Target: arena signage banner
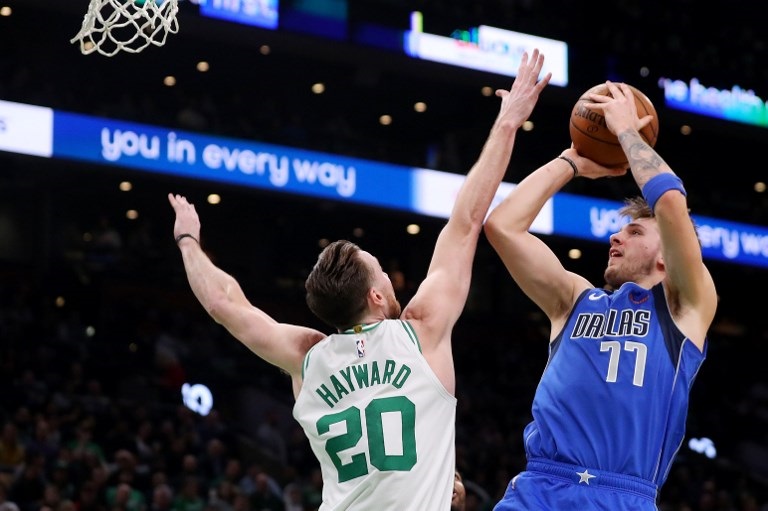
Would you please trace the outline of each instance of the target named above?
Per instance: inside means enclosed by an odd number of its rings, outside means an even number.
[[[408,167],[246,140],[220,137],[148,125],[58,111],[43,107],[0,101],[0,150],[28,155],[79,160],[195,179],[220,182],[277,192],[363,204],[441,218],[448,218],[464,176],[435,170]],[[619,214],[620,202],[558,192],[545,206],[531,228],[531,232],[604,242],[628,220]],[[694,216],[701,240],[704,258],[731,263],[768,268],[768,227],[745,224],[715,218]],[[511,183],[501,183],[492,206],[499,204],[515,185]]]

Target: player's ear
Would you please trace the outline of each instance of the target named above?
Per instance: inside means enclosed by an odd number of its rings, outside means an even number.
[[[368,291],[367,296],[368,302],[374,304],[379,304],[384,303],[384,297],[382,293],[375,287],[371,287]]]

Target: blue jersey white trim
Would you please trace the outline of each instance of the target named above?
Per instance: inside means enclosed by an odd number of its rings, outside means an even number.
[[[631,476],[661,486],[667,477],[674,458],[684,438],[690,388],[706,355],[706,343],[703,353],[675,325],[670,314],[661,283],[650,290],[633,283],[626,283],[614,293],[595,288],[584,291],[577,301],[563,329],[550,345],[550,356],[533,401],[532,411],[534,419],[525,429],[524,438],[528,459],[542,459]]]

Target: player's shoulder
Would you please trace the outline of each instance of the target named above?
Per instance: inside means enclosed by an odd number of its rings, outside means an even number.
[[[379,324],[378,330],[383,334],[393,336],[414,342],[417,342],[418,338],[417,331],[415,325],[419,323],[418,321],[410,320],[402,317],[395,319],[388,319],[382,320]]]

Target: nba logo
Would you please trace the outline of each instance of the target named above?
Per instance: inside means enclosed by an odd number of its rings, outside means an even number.
[[[365,355],[365,344],[363,339],[359,339],[355,341],[356,345],[356,349],[358,358],[363,358]]]

